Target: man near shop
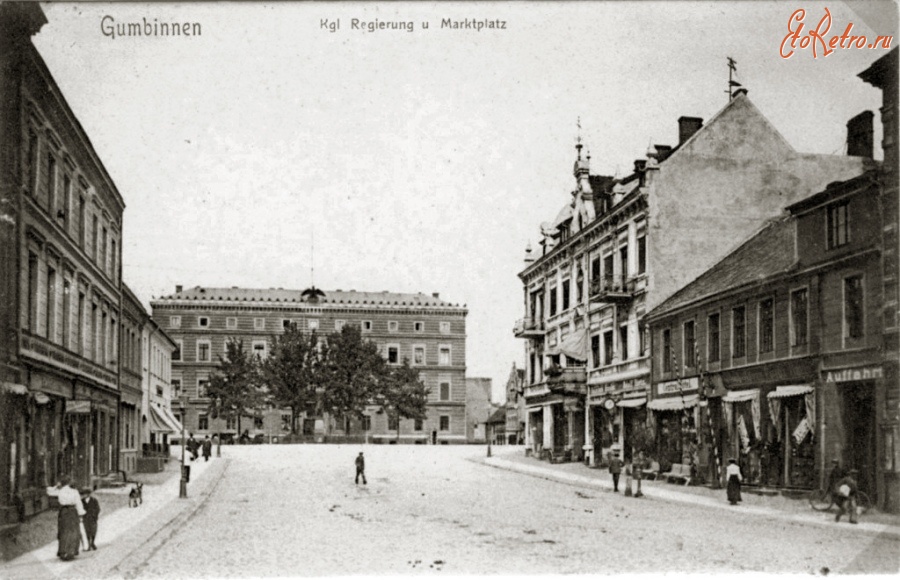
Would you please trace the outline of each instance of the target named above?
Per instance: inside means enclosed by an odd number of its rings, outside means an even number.
[[[838,506],[839,510],[835,518],[835,522],[839,522],[841,517],[845,513],[849,513],[850,523],[857,524],[857,498],[858,488],[856,479],[858,476],[858,470],[852,468],[846,476],[836,483],[835,500]]]

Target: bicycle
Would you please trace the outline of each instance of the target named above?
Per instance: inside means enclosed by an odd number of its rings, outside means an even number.
[[[809,504],[815,511],[827,511],[835,505],[833,492],[820,489],[811,492],[808,497]],[[856,500],[858,509],[860,514],[865,514],[871,507],[871,501],[868,495],[864,492],[858,490]]]

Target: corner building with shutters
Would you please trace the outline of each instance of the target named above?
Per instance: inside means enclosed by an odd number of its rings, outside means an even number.
[[[466,442],[466,328],[467,308],[441,300],[438,294],[342,291],[325,291],[323,297],[300,290],[196,287],[187,289],[178,286],[174,294],[151,301],[153,316],[178,345],[172,363],[173,410],[178,414],[181,395],[187,394],[187,404],[182,416],[186,430],[199,438],[220,434],[225,442],[240,435],[236,419],[208,415],[210,401],[205,394],[210,376],[215,372],[229,337],[243,340],[245,348],[262,357],[267,356],[273,338],[281,334],[288,323],[295,323],[305,332],[316,331],[324,337],[349,324],[360,327],[363,338],[374,342],[389,364],[400,364],[407,358],[430,390],[426,419],[422,421],[400,419],[398,440],[396,425],[374,407],[367,410],[363,419],[344,417],[303,417],[298,426],[298,434],[313,440],[451,444]],[[290,412],[282,409],[268,409],[241,419],[240,429],[256,440],[275,443],[290,433]]]

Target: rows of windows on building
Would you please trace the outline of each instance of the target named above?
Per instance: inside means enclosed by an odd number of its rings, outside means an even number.
[[[85,282],[78,269],[49,248],[44,253],[29,246],[27,261],[27,305],[22,327],[35,335],[42,337],[100,365],[113,368],[117,357],[116,303]],[[28,198],[64,236],[90,260],[113,286],[118,283],[118,234],[116,225],[102,208],[85,177],[79,171],[72,159],[49,129],[41,130],[33,126],[29,131],[25,185],[29,194]]]
[[[424,432],[424,420],[418,419],[402,420],[395,416],[389,416],[387,419],[388,431],[395,431],[399,429],[401,422],[408,421],[414,432]],[[199,413],[197,421],[197,430],[202,431],[210,430],[210,417],[208,413]],[[447,415],[439,415],[438,431],[449,432],[451,428],[451,417]],[[363,415],[359,420],[359,430],[366,432],[372,430],[371,415]],[[281,414],[281,428],[285,433],[290,431],[291,418],[289,414]],[[336,422],[347,432],[351,429],[351,419],[347,417],[339,417]],[[234,417],[226,417],[225,430],[237,430],[237,419]],[[261,431],[264,427],[264,418],[255,416],[252,420],[254,429]],[[179,415],[179,421],[183,418]]]
[[[117,272],[117,239],[112,222],[98,205],[85,176],[80,174],[67,153],[49,128],[43,131],[33,127],[29,132],[26,185],[33,201],[62,229],[69,239],[77,244],[106,275],[110,280],[115,280]]]
[[[594,370],[646,356],[649,343],[647,328],[638,320],[636,332],[631,328],[635,322],[625,322],[616,330],[607,330],[591,337],[589,362]],[[627,244],[621,244],[617,255],[609,250],[591,258],[591,293],[596,292],[598,284],[612,285],[618,279],[623,283],[646,272],[646,236],[642,233],[637,236],[636,264],[630,263],[632,258]],[[863,334],[863,290],[862,275],[845,278],[844,289],[844,325],[846,338],[860,338]],[[585,286],[580,266],[575,276],[574,293],[570,277],[564,277],[561,283],[551,285],[549,291],[548,316],[553,317],[583,303]],[[804,347],[809,335],[807,305],[809,289],[803,288],[792,292],[790,297],[791,347]],[[830,206],[827,212],[827,248],[832,249],[846,245],[850,240],[848,216],[848,203],[845,199]],[[774,350],[774,297],[760,301],[756,308],[758,353],[768,353]],[[731,358],[746,357],[747,339],[747,306],[736,306],[731,313]],[[706,362],[717,363],[721,358],[720,336],[720,313],[709,314],[707,325]],[[681,360],[684,367],[695,367],[699,354],[695,340],[695,321],[684,323]],[[671,330],[667,329],[661,335],[661,362],[664,372],[672,372],[675,361],[673,357]],[[558,354],[550,357],[551,363],[559,365],[564,362],[570,367],[585,366],[583,362]],[[530,304],[532,318],[538,320],[542,313],[536,312],[542,290],[532,292]],[[535,381],[538,354],[531,353],[530,382]],[[630,337],[637,335],[636,345]],[[636,229],[641,232],[642,228],[639,224]]]
[[[714,312],[706,315],[706,344],[704,349],[695,341],[697,321],[692,320],[684,322],[680,329],[664,328],[660,334],[661,347],[659,364],[665,374],[721,361],[722,312]],[[729,313],[730,355],[732,359],[742,359],[748,355],[748,340],[755,340],[756,352],[762,355],[773,352],[775,348],[775,298],[766,297],[751,305],[737,305],[731,308]],[[864,337],[863,277],[860,273],[843,278],[843,303],[842,336],[845,342]],[[789,342],[791,348],[801,351],[807,347],[809,338],[808,287],[791,290],[788,298]],[[681,354],[673,351],[673,333],[681,330]],[[748,315],[756,317],[755,336],[748,336]],[[700,359],[705,354],[705,361]]]
[[[438,379],[438,387],[436,393],[436,401],[441,402],[449,402],[453,401],[453,392],[452,379],[448,376],[440,376]],[[208,395],[208,390],[210,382],[208,378],[197,378],[196,389],[195,391],[197,398],[206,398]],[[170,382],[172,390],[172,394],[173,398],[178,398],[182,396],[183,392],[182,380],[179,378],[172,378]],[[163,394],[158,392],[159,397]]]
[[[440,344],[434,347],[437,358],[429,363],[429,347],[425,344],[403,345],[399,343],[386,343],[383,347],[383,353],[388,363],[394,365],[402,365],[404,355],[412,366],[424,366],[430,364],[436,364],[440,366],[452,366],[452,346],[448,344]],[[202,338],[195,341],[195,353],[194,362],[215,362],[211,339]],[[249,346],[252,353],[264,359],[268,356],[269,339],[251,339]],[[319,320],[311,319],[281,319],[282,328],[286,328],[291,324],[296,324],[309,330],[319,330]],[[184,339],[175,339],[177,347],[172,357],[172,361],[182,361]],[[265,318],[253,318],[253,331],[265,331],[267,327]],[[209,317],[201,316],[197,318],[197,329],[212,329]],[[227,317],[225,326],[225,330],[238,330],[238,317]],[[414,333],[426,334],[425,322],[417,321],[410,324]],[[169,321],[169,328],[178,329],[182,327],[182,316],[170,316]],[[438,326],[439,334],[450,335],[450,323],[446,321],[440,321]],[[400,333],[400,321],[389,321],[387,327],[389,333]],[[360,326],[363,333],[372,332],[372,321],[361,321]],[[339,331],[349,323],[345,320],[335,320],[334,331]],[[222,351],[224,356],[226,347],[223,342]]]
[[[349,322],[344,319],[338,319],[334,321],[333,329],[320,328],[320,321],[316,319],[288,318],[268,319],[264,317],[253,317],[252,322],[252,330],[263,331],[285,329],[292,324],[307,331],[327,332],[331,330],[339,333]],[[425,334],[429,331],[432,333],[451,334],[451,325],[449,321],[438,321],[437,328],[429,328],[425,321],[413,321],[409,323],[392,320],[387,322],[387,331],[393,333],[410,332]],[[198,329],[214,329],[209,316],[201,316],[191,317],[196,321],[193,327],[183,326],[183,322],[188,322],[181,316],[169,316],[169,329],[193,328]],[[239,327],[239,323],[244,321],[236,317],[225,317],[224,330],[250,330],[248,318],[246,329]],[[363,333],[373,332],[373,322],[369,320],[359,321],[360,329]],[[275,327],[271,326],[274,322]]]
[[[568,273],[564,274],[561,282],[552,281],[548,294],[549,299],[547,317],[552,317],[566,313],[571,308],[584,302],[586,291],[593,295],[602,289],[613,289],[624,288],[631,279],[645,274],[647,265],[646,256],[646,234],[642,231],[643,225],[636,225],[639,233],[636,239],[637,253],[632,252],[627,242],[620,242],[617,253],[609,248],[602,248],[598,255],[592,257],[590,263],[590,286],[586,285],[583,270],[579,264],[574,275],[575,284],[572,284],[572,276]],[[532,292],[530,302],[530,317],[535,320],[542,319],[544,312],[538,312],[538,303],[544,303],[541,299],[542,289]],[[627,238],[628,233],[622,233]]]
[[[116,306],[97,293],[90,297],[86,284],[72,282],[78,276],[73,270],[61,275],[57,259],[49,255],[42,262],[36,253],[29,251],[28,261],[27,302],[23,327],[33,334],[42,337],[100,365],[114,368],[118,351],[117,341]],[[135,357],[136,348],[130,343],[128,357]]]

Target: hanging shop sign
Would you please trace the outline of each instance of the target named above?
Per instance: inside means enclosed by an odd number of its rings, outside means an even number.
[[[615,408],[616,404],[614,400],[612,399],[607,398],[603,403],[603,407],[608,411],[610,411]]]
[[[883,376],[883,371],[881,366],[873,366],[869,367],[861,367],[850,369],[846,369],[827,371],[825,381],[831,383],[866,380],[881,379]]]
[[[66,400],[66,413],[86,414],[91,412],[91,401],[87,400]]]
[[[798,446],[805,438],[810,432],[810,428],[809,423],[806,418],[802,419],[793,433],[793,437]]]
[[[679,381],[670,381],[657,383],[657,394],[662,395],[684,393],[695,391],[697,391],[699,386],[699,382],[697,377],[690,377],[692,378],[683,379]]]

